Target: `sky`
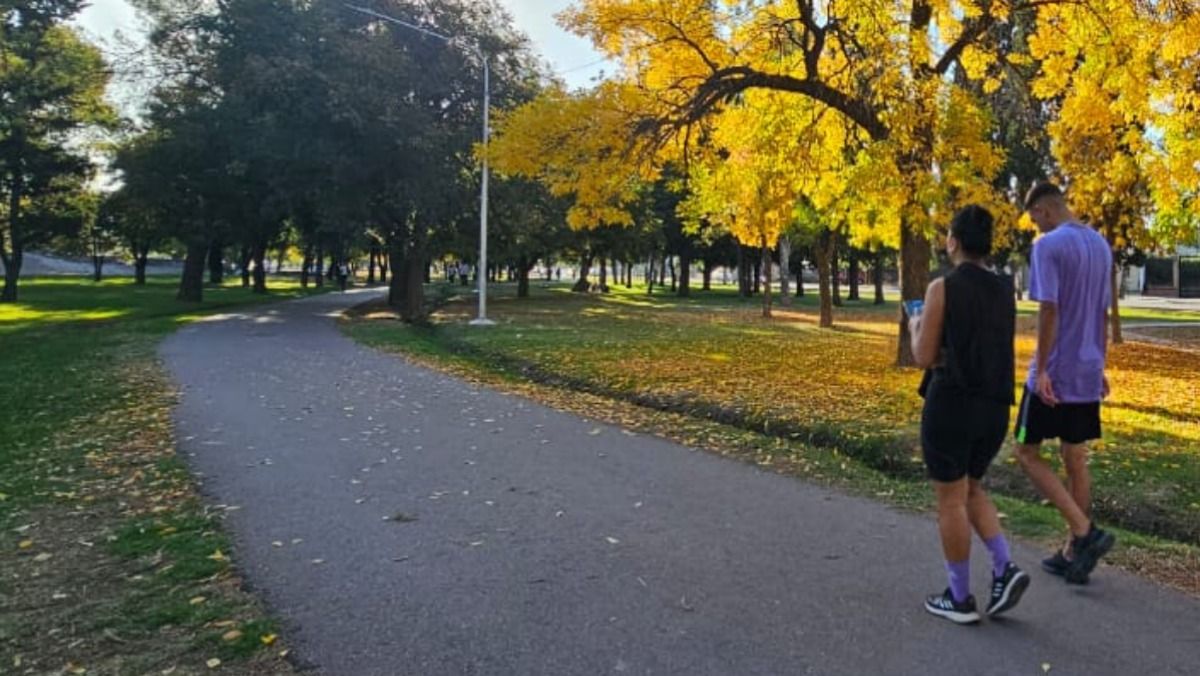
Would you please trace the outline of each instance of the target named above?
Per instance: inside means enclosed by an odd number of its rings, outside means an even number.
[[[512,14],[516,26],[530,37],[536,49],[557,73],[572,87],[587,86],[606,69],[613,70],[592,47],[590,43],[558,27],[553,16],[570,5],[572,0],[499,0]],[[123,33],[126,37],[140,42],[141,26],[136,11],[124,0],[92,0],[75,21],[92,39],[98,39],[111,50],[120,49],[113,38],[116,31]]]

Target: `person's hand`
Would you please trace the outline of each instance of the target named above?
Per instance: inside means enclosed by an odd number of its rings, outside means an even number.
[[[1105,374],[1102,378],[1102,399],[1108,399],[1111,393],[1111,389],[1110,382]]]
[[[1052,407],[1059,403],[1056,395],[1049,375],[1045,372],[1039,372],[1036,378],[1036,393],[1041,400],[1047,405]]]

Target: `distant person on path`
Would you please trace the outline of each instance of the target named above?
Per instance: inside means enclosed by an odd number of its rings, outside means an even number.
[[[1065,577],[1068,583],[1085,584],[1099,559],[1112,548],[1116,538],[1095,525],[1091,519],[1090,477],[1087,442],[1101,437],[1100,403],[1110,392],[1105,370],[1107,342],[1106,324],[1111,292],[1112,256],[1106,240],[1092,228],[1082,224],[1069,209],[1062,191],[1052,183],[1040,183],[1029,190],[1024,207],[1043,235],[1034,244],[1030,259],[1029,299],[1039,301],[1037,351],[1030,365],[1015,429],[1016,453],[1022,468],[1042,495],[1058,508],[1071,531],[1067,545],[1041,563],[1045,571]],[[1060,439],[1060,452],[1068,476],[1065,486],[1039,452],[1043,440]]]
[[[347,286],[349,274],[348,266],[343,262],[338,265],[337,272],[339,286],[341,291],[344,292],[347,290]]]
[[[1012,562],[996,509],[980,482],[1006,439],[1015,386],[1014,343],[1016,305],[1010,280],[986,267],[985,258],[991,253],[994,219],[988,210],[972,204],[954,215],[945,244],[954,269],[929,285],[923,307],[909,307],[913,355],[918,365],[927,369],[920,391],[925,400],[921,423],[922,454],[936,495],[938,523],[949,584],[945,592],[927,597],[925,610],[960,624],[972,624],[981,620],[969,582],[972,528],[991,554],[993,579],[986,614],[996,616],[1014,608],[1028,586],[1030,577]]]

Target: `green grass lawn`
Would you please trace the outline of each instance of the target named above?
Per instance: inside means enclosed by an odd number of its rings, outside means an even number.
[[[197,500],[185,467],[175,456],[169,421],[175,395],[155,357],[158,343],[182,324],[218,311],[308,294],[293,280],[271,278],[269,296],[255,295],[237,283],[205,290],[205,303],[194,305],[175,301],[176,278],[150,278],[143,288],[124,278],[95,283],[77,277],[22,280],[20,304],[0,305],[0,560],[0,567],[19,572],[0,581],[0,654],[0,665],[20,662],[40,673],[56,673],[68,663],[92,673],[146,673],[177,665],[203,668],[208,659],[240,659],[260,652],[271,642],[272,625],[232,580],[227,553],[230,547],[217,518]],[[47,580],[57,580],[62,589],[86,585],[87,599],[66,596],[60,604],[50,603]]]
[[[465,325],[475,309],[469,297],[442,307],[430,327],[412,328],[387,320],[349,322],[347,332],[364,342],[470,370],[483,370],[512,382],[528,380],[755,432],[764,448],[782,440],[810,447],[786,451],[804,455],[815,468],[816,458],[836,452],[835,470],[846,464],[847,482],[860,483],[855,468],[872,476],[863,492],[915,495],[893,484],[881,489],[877,473],[924,492],[916,433],[922,401],[916,393],[919,372],[894,368],[897,307],[894,298],[877,307],[869,300],[847,303],[835,312],[837,325],[832,331],[817,328],[815,294],[793,300],[792,307],[775,306],[775,319],[761,319],[759,299],[741,299],[729,288],[684,299],[616,287],[609,296],[570,294],[564,285],[534,285],[532,299],[517,300],[510,285],[493,286],[490,314],[499,324],[485,331]],[[1109,370],[1115,393],[1105,410],[1106,435],[1093,456],[1098,512],[1105,522],[1126,528],[1125,542],[1149,543],[1131,533],[1196,545],[1200,532],[1200,356],[1145,344],[1130,343],[1114,348]],[[994,486],[1008,497],[1006,513],[1027,534],[1043,536],[1057,524],[1006,453],[994,473]],[[1022,372],[1033,348],[1031,304],[1024,304],[1017,358]],[[1159,312],[1132,309],[1125,316],[1158,319]]]

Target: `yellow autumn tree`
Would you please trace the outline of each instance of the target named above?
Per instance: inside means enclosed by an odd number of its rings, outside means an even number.
[[[939,163],[939,132],[952,124],[943,118],[958,111],[960,82],[976,81],[988,93],[998,87],[1007,53],[992,29],[1015,12],[1032,12],[1049,2],[919,0],[867,2],[836,0],[825,1],[582,0],[561,16],[562,23],[623,64],[622,78],[651,94],[656,104],[655,124],[645,128],[661,139],[689,133],[696,123],[737,102],[745,91],[765,89],[801,97],[854,125],[870,139],[870,158],[902,183],[905,200],[896,214],[884,215],[883,222],[896,218],[901,259],[901,285],[904,298],[920,298],[927,282],[931,252],[930,242],[952,201],[965,192],[985,193],[998,155],[981,136],[977,143],[947,148]],[[897,360],[908,364],[907,332],[901,317]],[[980,179],[977,186],[969,181],[947,191],[956,179],[970,175]]]
[[[1200,242],[1200,111],[1200,60],[1197,56],[1200,39],[1200,0],[1176,0],[1152,4],[1158,29],[1157,56],[1157,76],[1152,85],[1151,127],[1159,132],[1158,151],[1149,161],[1146,168],[1156,212],[1151,228],[1158,240],[1168,245]]]
[[[1030,41],[1031,55],[1042,62],[1041,72],[1032,91],[1058,108],[1048,129],[1057,166],[1068,183],[1068,197],[1074,211],[1105,237],[1113,252],[1111,328],[1113,342],[1121,342],[1119,290],[1123,269],[1133,255],[1156,248],[1161,241],[1151,226],[1157,210],[1154,181],[1157,177],[1161,197],[1168,201],[1180,187],[1181,171],[1157,137],[1169,128],[1174,149],[1186,153],[1173,115],[1155,115],[1155,105],[1166,105],[1155,90],[1173,90],[1172,77],[1165,77],[1160,56],[1170,23],[1154,13],[1150,5],[1119,0],[1097,0],[1089,7],[1062,5],[1047,10],[1042,20],[1059,28],[1056,32],[1042,31]]]

